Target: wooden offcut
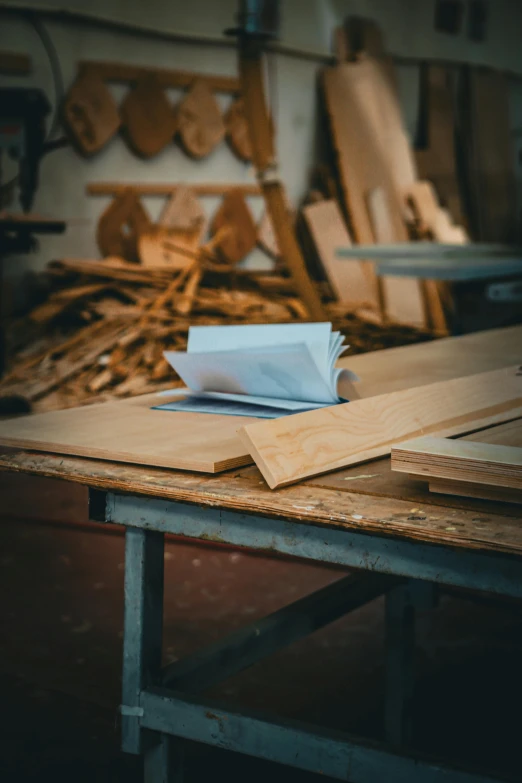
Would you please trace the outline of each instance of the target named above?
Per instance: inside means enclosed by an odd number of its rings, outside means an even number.
[[[0,422],[0,444],[55,453],[151,466],[212,473],[247,464],[252,461],[235,432],[245,420],[241,417],[154,410],[150,406],[164,404],[169,398],[155,393],[131,399],[33,415],[13,420]]]
[[[161,212],[157,222],[159,225],[180,230],[192,230],[204,224],[206,219],[205,213],[192,188],[180,185],[174,190]]]
[[[177,128],[177,123],[173,108],[170,104],[164,90],[153,73],[140,78],[134,88],[130,90],[120,107],[120,112],[124,127],[125,135],[133,151],[141,157],[148,158],[155,156],[172,141]]]
[[[304,207],[302,212],[328,280],[337,300],[353,310],[366,307],[379,310],[378,292],[369,265],[362,261],[341,259],[337,257],[337,249],[351,246],[352,242],[338,205],[334,200],[325,200]]]
[[[393,445],[421,435],[455,435],[522,416],[522,377],[518,366],[360,400],[274,420],[254,423],[243,427],[239,435],[271,488],[282,486],[313,476],[389,454]]]
[[[392,469],[420,477],[461,481],[522,490],[522,447],[493,444],[480,442],[480,433],[475,433],[476,441],[465,441],[446,438],[423,437],[395,446],[392,450]],[[522,444],[522,427],[517,441]]]

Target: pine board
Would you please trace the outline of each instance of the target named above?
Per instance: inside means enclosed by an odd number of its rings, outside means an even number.
[[[518,366],[378,396],[266,422],[256,422],[242,427],[239,436],[272,489],[327,472],[389,454],[394,444],[427,434],[443,436],[455,435],[522,416],[522,376],[517,374]]]
[[[212,473],[248,464],[253,462],[235,433],[246,420],[252,422],[258,420],[241,417],[154,410],[150,406],[165,403],[168,398],[155,393],[126,400],[32,415],[0,422],[0,444],[6,446],[157,467]]]
[[[352,243],[338,204],[333,200],[326,200],[303,207],[302,212],[328,280],[339,302],[346,304],[354,310],[365,306],[379,308],[378,293],[373,280],[373,274],[368,264],[357,260],[349,261],[337,258],[336,252],[339,247],[351,247]]]
[[[487,438],[487,433],[476,432],[473,436],[473,440],[454,440],[446,438],[422,437],[401,444],[392,448],[392,469],[398,471],[425,478],[452,480],[522,490],[522,424],[519,420],[518,427],[511,430],[511,439],[519,445],[505,445],[483,442],[482,437]]]

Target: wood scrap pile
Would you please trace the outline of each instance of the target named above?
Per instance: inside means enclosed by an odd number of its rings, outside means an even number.
[[[219,273],[203,270],[196,261],[175,272],[170,269],[148,268],[110,257],[102,261],[72,260],[53,261],[42,276],[48,288],[48,298],[12,327],[10,371],[0,382],[0,400],[23,403],[34,410],[49,410],[117,397],[129,396],[178,385],[177,377],[163,357],[164,349],[185,350],[189,326],[201,324],[274,323],[307,320],[307,314],[301,302],[289,289],[288,280],[279,276],[236,272]],[[347,336],[355,353],[427,339],[427,333],[398,326],[384,328],[359,318],[333,302],[328,308],[329,317]]]

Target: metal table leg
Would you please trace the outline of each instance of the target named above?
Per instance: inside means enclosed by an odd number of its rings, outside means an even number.
[[[164,533],[137,529],[126,529],[124,591],[125,595],[122,693],[122,747],[124,751],[136,754],[144,753],[145,783],[182,783],[182,744],[165,734],[144,732],[140,725],[143,710],[140,704],[141,692],[147,687],[159,684],[161,677],[164,571]]]

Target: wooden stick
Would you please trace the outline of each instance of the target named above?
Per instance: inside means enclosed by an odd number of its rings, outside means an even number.
[[[262,63],[261,51],[256,49],[250,51],[245,43],[240,49],[239,63],[245,112],[250,135],[253,161],[259,176],[268,214],[272,223],[281,255],[289,270],[296,289],[313,321],[328,321],[320,296],[311,281],[292,226],[289,221],[287,210],[287,200],[283,186],[277,176],[270,177],[270,173],[276,174],[276,165],[272,129],[264,97]]]
[[[240,92],[240,82],[237,77],[221,76],[213,74],[198,73],[190,71],[165,69],[152,67],[140,66],[124,63],[101,61],[79,61],[78,66],[79,71],[87,71],[94,72],[105,81],[118,82],[137,82],[141,77],[153,74],[158,80],[162,87],[182,88],[190,86],[198,78],[206,81],[212,90],[220,92],[235,93]]]
[[[150,196],[169,196],[174,194],[178,188],[189,186],[194,193],[200,196],[222,196],[232,189],[238,189],[246,196],[261,195],[262,191],[258,185],[254,183],[241,184],[227,183],[180,183],[176,184],[166,183],[144,183],[99,182],[86,185],[86,191],[88,195],[96,196],[101,195],[118,195],[130,188],[139,195]]]

